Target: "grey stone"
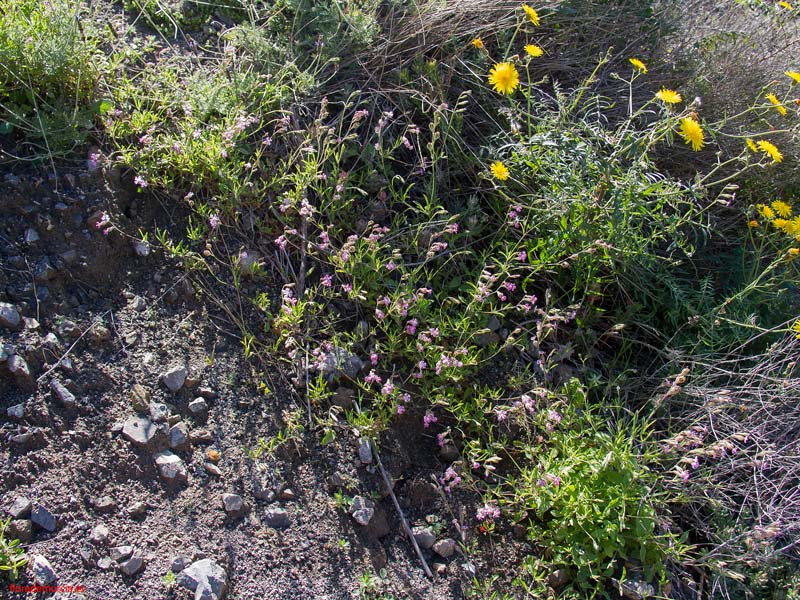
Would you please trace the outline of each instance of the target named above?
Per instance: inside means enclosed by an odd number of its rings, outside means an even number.
[[[56,530],[56,518],[45,508],[41,506],[38,506],[31,510],[31,519],[34,524],[43,529],[49,532],[52,532]]]
[[[548,585],[553,588],[557,589],[562,587],[569,583],[570,578],[569,573],[566,569],[558,569],[549,573],[547,580]]]
[[[107,513],[111,512],[116,508],[117,504],[115,500],[110,496],[106,495],[95,500],[94,502],[94,506],[97,511],[101,513]]]
[[[457,548],[457,542],[450,538],[444,538],[434,543],[432,547],[433,551],[443,558],[448,558],[452,556],[455,552]]]
[[[9,358],[7,362],[9,371],[14,375],[19,383],[32,383],[33,380],[29,366],[23,357],[17,354],[15,354]]]
[[[167,405],[163,403],[153,402],[149,404],[149,409],[150,419],[154,422],[166,422],[170,414],[170,411]]]
[[[474,340],[477,346],[482,347],[487,347],[492,345],[497,344],[501,341],[499,335],[493,332],[488,332],[484,333],[480,333],[474,336]]]
[[[445,444],[438,452],[439,456],[442,461],[450,463],[460,459],[461,457],[460,453],[456,446],[452,444]]]
[[[370,464],[373,462],[373,458],[369,440],[362,438],[359,440],[358,453],[359,459],[362,464]]]
[[[279,497],[284,500],[288,500],[290,501],[296,499],[296,495],[294,491],[290,488],[286,488],[280,492]]]
[[[43,340],[43,344],[49,349],[54,350],[60,347],[60,341],[57,336],[52,332],[48,332],[45,336]]]
[[[15,349],[13,345],[9,344],[0,344],[0,362],[6,362],[9,358],[15,354]]]
[[[16,519],[10,521],[5,534],[11,539],[18,539],[23,543],[27,543],[31,541],[33,536],[32,529],[32,522],[28,519]]]
[[[206,387],[199,387],[198,394],[205,399],[210,400],[216,398],[217,394],[213,389]]]
[[[418,545],[424,549],[430,549],[436,543],[436,536],[432,529],[427,527],[421,527],[417,526],[412,528],[412,534]]]
[[[143,502],[137,501],[129,505],[126,509],[128,515],[134,518],[144,515],[147,509],[147,505]]]
[[[194,415],[201,415],[207,412],[208,406],[206,401],[203,397],[198,397],[188,404],[188,408],[190,412]]]
[[[82,332],[78,326],[74,322],[70,320],[63,321],[57,326],[56,331],[59,336],[63,338],[72,338],[80,336]]]
[[[147,307],[147,303],[144,298],[140,296],[136,296],[131,300],[130,305],[132,309],[138,312],[143,312]]]
[[[183,555],[179,555],[173,559],[171,563],[170,570],[174,573],[178,573],[184,570],[191,562],[189,558]]]
[[[188,478],[188,473],[185,465],[182,459],[172,452],[167,450],[156,454],[154,458],[162,477],[169,481],[186,481]]]
[[[253,475],[253,494],[256,499],[271,502],[275,497],[275,493],[268,477],[263,473],[257,473]]]
[[[50,383],[50,388],[65,408],[74,408],[78,403],[76,398],[61,382],[56,379],[52,379]]]
[[[487,324],[487,328],[493,332],[497,332],[501,328],[501,324],[497,316],[491,315],[488,320]]]
[[[131,388],[130,397],[131,406],[137,413],[144,413],[148,411],[151,398],[151,394],[149,390],[140,384],[136,384]]]
[[[620,587],[623,597],[629,600],[641,600],[657,596],[656,595],[656,590],[651,584],[634,578],[630,578],[620,582]]]
[[[334,394],[331,398],[331,403],[345,409],[349,409],[353,406],[355,398],[355,392],[353,389],[341,386],[336,389]]]
[[[27,228],[24,233],[23,239],[26,244],[33,244],[40,240],[40,236],[36,230],[32,228]]]
[[[20,445],[25,445],[31,440],[33,436],[33,432],[28,431],[13,435],[9,438],[12,443]]]
[[[33,555],[31,558],[31,568],[33,572],[35,583],[42,585],[48,585],[54,582],[57,578],[56,574],[48,560],[44,556],[38,555]]]
[[[174,393],[182,388],[186,379],[188,372],[185,366],[173,366],[161,375],[161,380],[170,391]]]
[[[24,415],[24,404],[18,404],[13,406],[12,406],[7,409],[7,415],[12,418],[22,419]]]
[[[111,569],[113,562],[109,557],[103,557],[97,560],[97,564],[98,568],[105,571]]]
[[[94,544],[105,544],[109,537],[110,532],[107,526],[103,524],[99,524],[92,529],[89,538],[90,542]]]
[[[356,522],[360,525],[365,526],[369,525],[370,522],[375,513],[374,502],[371,500],[359,495],[353,498],[353,506],[351,510],[351,515]]]
[[[142,557],[138,556],[133,556],[124,562],[120,564],[120,571],[126,575],[129,576],[135,575],[137,573],[142,569],[144,565],[144,561]]]
[[[179,422],[171,427],[169,431],[169,444],[171,449],[177,449],[185,446],[189,438],[188,428],[185,423]]]
[[[221,469],[212,463],[208,462],[205,462],[204,465],[205,470],[210,474],[221,478],[223,475]]]
[[[32,503],[27,497],[21,496],[17,496],[6,512],[14,519],[21,519],[26,518],[31,514]]]
[[[112,560],[116,562],[120,562],[126,560],[132,556],[134,550],[132,546],[128,545],[123,545],[110,548],[109,555]]]
[[[160,432],[159,427],[146,417],[132,416],[125,421],[122,431],[123,436],[133,443],[141,447],[145,447],[152,446]]]
[[[224,597],[227,586],[227,574],[222,567],[210,559],[202,559],[193,563],[181,571],[177,577],[177,583],[183,587],[195,592],[195,600],[220,600]]]
[[[57,275],[57,271],[50,262],[49,257],[43,257],[37,264],[34,269],[34,274],[37,281],[40,282],[48,281],[52,279]]]
[[[149,243],[140,240],[136,240],[133,244],[133,248],[136,255],[140,257],[147,257],[150,253],[150,247]]]
[[[290,525],[290,519],[286,510],[279,507],[270,507],[265,512],[265,520],[267,525],[275,529],[287,529]]]
[[[61,253],[59,256],[63,262],[67,265],[71,265],[77,262],[78,258],[78,252],[74,249],[70,249]]]
[[[206,443],[210,443],[213,441],[213,437],[209,431],[205,429],[195,429],[190,432],[190,442],[198,444]]]
[[[112,336],[111,330],[105,325],[101,323],[96,323],[91,326],[88,335],[90,341],[97,345],[104,343],[110,340]]]
[[[10,329],[17,329],[21,323],[21,318],[17,310],[12,304],[1,302],[0,305],[0,325]]]
[[[236,494],[226,493],[222,498],[225,511],[229,513],[238,513],[242,511],[244,507],[244,503],[242,497]]]
[[[354,380],[363,367],[363,361],[357,356],[340,347],[336,347],[326,355],[322,366],[322,370],[328,380],[332,381],[337,379],[344,375]]]

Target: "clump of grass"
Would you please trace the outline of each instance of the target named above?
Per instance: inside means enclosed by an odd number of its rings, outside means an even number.
[[[64,0],[43,3],[30,0],[10,0],[0,15],[0,129],[0,133],[9,134],[30,146],[34,153],[41,155],[63,154],[83,142],[94,125],[94,117],[104,110],[96,94],[96,85],[102,69],[103,58],[97,53],[97,42],[91,35],[90,25],[83,26],[84,10]]]

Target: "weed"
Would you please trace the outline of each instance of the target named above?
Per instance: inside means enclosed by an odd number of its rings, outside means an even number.
[[[21,545],[20,539],[8,539],[6,536],[6,530],[12,518],[9,518],[4,521],[0,521],[0,572],[6,572],[11,581],[15,581],[21,568],[27,563],[27,558]]]

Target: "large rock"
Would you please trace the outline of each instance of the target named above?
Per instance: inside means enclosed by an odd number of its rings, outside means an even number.
[[[32,390],[36,385],[29,366],[23,357],[17,354],[15,354],[8,359],[7,363],[9,371],[14,375],[18,386],[26,390]]]
[[[156,454],[154,458],[157,466],[162,477],[168,481],[172,482],[181,481],[186,481],[188,478],[188,471],[182,459],[172,452],[167,450]]]
[[[359,495],[354,497],[353,502],[353,506],[351,512],[353,519],[360,525],[365,526],[369,525],[370,521],[375,513],[374,502],[369,499]]]
[[[436,541],[436,536],[432,529],[427,527],[414,527],[412,530],[412,534],[417,543],[421,548],[426,549],[432,548]]]
[[[54,582],[57,577],[50,563],[44,556],[38,555],[33,555],[31,558],[31,568],[33,572],[35,583],[42,585],[48,585]]]
[[[145,413],[149,410],[149,406],[151,398],[151,394],[149,390],[140,384],[136,384],[131,388],[130,397],[131,405],[134,410],[139,413]]]
[[[224,569],[211,559],[203,559],[193,563],[181,571],[177,576],[177,583],[183,587],[195,592],[195,600],[221,600],[224,596],[227,585],[227,575]]]
[[[344,375],[351,379],[356,379],[358,374],[363,367],[363,361],[357,356],[340,347],[336,347],[326,355],[322,366],[322,370],[329,382],[337,379]]]
[[[160,426],[146,417],[136,416],[130,416],[123,425],[122,433],[128,440],[140,447],[144,448],[157,449],[166,443],[167,438],[164,426]]]
[[[2,326],[11,329],[17,329],[20,325],[22,321],[20,315],[13,304],[4,303],[0,303],[0,326]]]
[[[50,384],[50,388],[65,408],[74,408],[77,404],[77,399],[61,382],[56,379],[52,379]]]
[[[22,496],[18,496],[7,510],[8,514],[15,519],[23,519],[28,517],[31,512],[32,504],[29,498]]]
[[[265,520],[267,525],[275,529],[287,529],[290,525],[290,519],[286,510],[278,507],[270,507],[265,512]]]
[[[31,512],[31,521],[35,524],[46,531],[51,532],[56,531],[56,518],[45,508],[41,506],[36,506]]]
[[[432,547],[433,551],[443,558],[448,558],[452,556],[455,552],[457,548],[457,542],[450,538],[445,538],[434,543]]]
[[[126,575],[129,576],[135,575],[137,573],[144,567],[144,559],[140,556],[133,556],[125,561],[121,563],[119,567],[121,572]]]
[[[161,382],[172,392],[174,393],[180,390],[184,385],[188,372],[185,366],[177,365],[179,366],[174,366],[161,375]]]

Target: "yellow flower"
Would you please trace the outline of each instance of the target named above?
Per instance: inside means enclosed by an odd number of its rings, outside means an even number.
[[[647,74],[647,68],[644,62],[637,58],[628,58],[629,62],[639,71],[643,74]]]
[[[788,235],[793,236],[797,236],[800,232],[800,220],[798,217],[794,217],[786,223],[782,229]]]
[[[800,72],[793,71],[789,70],[791,71],[786,71],[784,74],[792,79],[794,83],[800,83]]]
[[[522,7],[527,15],[531,21],[535,26],[539,26],[540,24],[539,16],[536,10],[526,4],[523,4]]]
[[[748,227],[752,228],[756,228],[760,227],[760,225],[757,220],[752,220],[748,222]]]
[[[774,162],[779,163],[784,159],[782,155],[775,145],[768,141],[764,140],[757,141],[758,148],[763,152],[769,156]]]
[[[789,2],[785,1],[781,1],[780,3],[779,1],[779,6],[783,7],[785,9],[790,11],[794,10],[792,5]]]
[[[780,114],[784,116],[787,114],[787,110],[773,93],[768,93],[765,97],[774,105]]]
[[[793,331],[798,339],[800,339],[800,318],[793,323],[791,327],[791,331]]]
[[[790,221],[781,218],[777,218],[772,221],[772,223],[776,229],[785,231],[785,229]]]
[[[540,46],[533,44],[529,44],[525,46],[525,50],[528,55],[535,58],[540,57],[544,54],[544,50]]]
[[[493,86],[494,90],[502,94],[512,94],[519,84],[519,75],[514,65],[509,62],[502,62],[495,65],[490,71],[488,78],[489,83]]]
[[[770,220],[775,218],[775,213],[771,208],[767,206],[762,204],[757,204],[756,208],[759,214],[763,217]]]
[[[758,147],[755,142],[751,139],[746,139],[746,144],[749,149],[754,152],[758,152]]]
[[[509,177],[510,173],[508,169],[502,161],[496,161],[491,164],[490,168],[494,177],[501,181],[506,181]]]
[[[698,151],[702,149],[704,145],[704,133],[699,123],[694,119],[690,117],[681,118],[680,125],[681,134],[687,144],[691,144],[693,150]]]
[[[660,99],[667,104],[676,104],[682,102],[682,96],[678,92],[664,88],[655,94],[656,98]]]
[[[795,258],[799,255],[800,255],[800,249],[796,248],[791,248],[787,250],[787,259],[791,260]]]
[[[473,39],[471,43],[475,48],[480,49],[484,49],[485,47],[483,42],[481,38],[477,37]]]
[[[792,213],[792,207],[788,203],[778,200],[771,202],[771,206],[777,215],[783,218],[787,218],[791,217]]]

